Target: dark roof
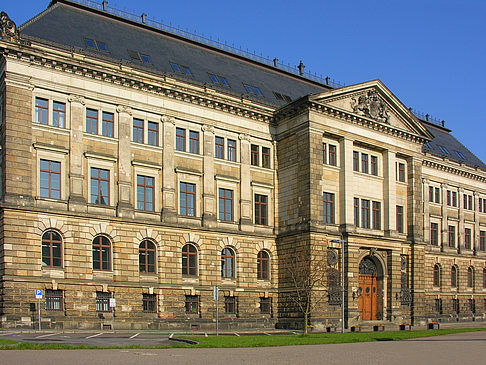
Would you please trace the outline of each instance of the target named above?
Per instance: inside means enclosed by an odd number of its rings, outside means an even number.
[[[21,35],[32,37],[40,41],[46,41],[71,48],[80,49],[103,58],[109,58],[116,62],[130,62],[130,66],[142,68],[156,73],[165,73],[194,82],[206,84],[239,95],[244,94],[255,100],[279,106],[289,102],[277,99],[273,92],[289,96],[293,100],[305,95],[324,91],[332,88],[257,62],[239,56],[154,28],[92,8],[68,1],[53,1],[48,9],[20,27]],[[108,52],[87,49],[86,38],[103,42],[108,47]],[[174,72],[171,63],[189,67],[194,76],[188,76]],[[223,77],[229,82],[229,87],[219,86],[211,81],[209,73]],[[244,84],[259,88],[264,97],[249,94],[245,89]],[[131,58],[138,53],[150,56],[150,64]]]
[[[444,157],[455,162],[462,163],[474,168],[478,167],[485,171],[486,171],[486,165],[462,144],[452,135],[450,134],[451,130],[448,129],[423,120],[420,120],[427,130],[434,136],[433,140],[423,146],[422,152],[431,154],[440,157]]]

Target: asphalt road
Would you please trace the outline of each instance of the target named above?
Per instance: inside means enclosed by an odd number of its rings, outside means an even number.
[[[281,365],[290,364],[388,364],[427,365],[452,363],[467,364],[484,364],[486,355],[486,331],[482,331],[402,341],[325,345],[295,346],[261,348],[183,349],[170,348],[165,349],[68,350],[47,350],[37,351],[27,350],[21,351],[15,350],[1,351],[0,356],[0,364],[14,365],[19,364],[51,365],[56,364],[83,365],[88,364],[92,365],[103,364],[132,365],[152,363],[176,365],[189,364],[225,365],[230,364],[277,364]]]

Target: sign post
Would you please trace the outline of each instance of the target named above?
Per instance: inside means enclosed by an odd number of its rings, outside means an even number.
[[[109,305],[111,309],[112,313],[112,329],[114,332],[114,309],[116,306],[116,299],[114,298],[110,298],[109,301]]]
[[[219,336],[219,296],[219,288],[218,286],[214,286],[213,289],[213,294],[214,298],[216,301],[216,336]]]
[[[41,331],[41,317],[40,304],[40,300],[41,300],[43,295],[42,290],[43,289],[36,289],[35,292],[36,299],[38,299],[38,315],[39,331]]]

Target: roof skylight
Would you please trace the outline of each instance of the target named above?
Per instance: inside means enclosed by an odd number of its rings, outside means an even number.
[[[100,41],[89,38],[84,38],[85,42],[87,48],[104,52],[109,52],[108,48],[105,42]]]
[[[140,53],[140,52],[128,49],[127,50],[127,51],[131,59],[134,60],[142,62],[148,64],[152,64],[151,59],[149,55]]]
[[[227,81],[224,77],[217,75],[209,73],[208,72],[209,77],[213,83],[215,83],[219,84],[223,86],[230,87],[229,83]]]
[[[273,91],[273,93],[277,100],[290,103],[293,100],[287,95],[283,94]]]
[[[442,152],[446,154],[449,154],[449,152],[447,148],[443,146],[439,145],[438,146],[441,151]]]
[[[459,158],[464,159],[465,159],[465,157],[461,152],[457,151],[455,151],[456,154]]]
[[[192,76],[192,73],[189,67],[175,63],[170,62],[171,66],[174,71],[174,72],[181,73]]]
[[[247,92],[249,93],[263,97],[264,96],[263,94],[258,87],[253,86],[246,84],[244,84],[244,86]]]

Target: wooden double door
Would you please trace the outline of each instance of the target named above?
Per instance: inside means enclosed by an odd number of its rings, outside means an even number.
[[[376,275],[370,275],[360,274],[359,279],[359,288],[360,294],[358,302],[358,306],[360,313],[361,320],[377,320],[378,306],[378,294],[377,279]]]

